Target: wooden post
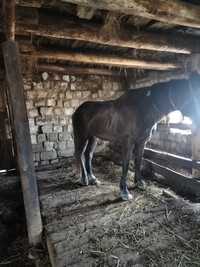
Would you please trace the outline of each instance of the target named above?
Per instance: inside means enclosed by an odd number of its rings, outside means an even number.
[[[3,55],[5,66],[8,85],[8,95],[9,103],[13,118],[13,126],[15,134],[16,143],[17,149],[18,163],[20,174],[25,208],[27,225],[28,231],[28,235],[30,244],[34,246],[41,242],[42,224],[40,210],[36,177],[33,161],[32,147],[31,142],[29,126],[26,107],[25,103],[23,81],[21,72],[21,68],[19,52],[17,44],[13,41],[7,41],[2,44]]]
[[[200,161],[200,127],[199,127],[195,129],[192,134],[192,160],[195,161]],[[198,178],[200,177],[200,170],[196,168],[195,167],[193,164],[192,173],[193,177]]]

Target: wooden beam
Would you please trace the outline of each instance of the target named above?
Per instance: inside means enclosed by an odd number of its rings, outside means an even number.
[[[123,0],[125,1],[117,0],[105,0],[101,1],[87,0],[62,0],[62,2],[71,3],[79,5],[82,5],[96,9],[110,10],[131,15],[144,17],[150,19],[161,21],[167,23],[191,27],[200,28],[200,6],[188,3],[178,0],[169,0],[165,1],[161,0]]]
[[[43,72],[45,71],[55,73],[69,74],[88,75],[96,75],[113,76],[120,76],[124,73],[122,72],[106,69],[96,68],[81,67],[71,66],[66,66],[51,64],[40,64],[35,66],[35,71],[38,72]]]
[[[15,0],[10,0],[5,2],[5,9],[6,17],[5,15],[6,31],[6,39],[9,40],[14,40],[15,38]]]
[[[163,82],[167,82],[171,80],[178,79],[188,79],[189,75],[190,74],[186,72],[182,69],[174,71],[172,71],[159,72],[153,71],[149,72],[144,78],[133,80],[135,79],[130,78],[129,81],[129,87],[132,89],[139,89],[145,87],[150,87],[154,84]],[[131,77],[131,73],[129,73],[129,77]]]
[[[38,244],[41,240],[42,228],[42,224],[40,210],[36,177],[33,161],[32,147],[31,142],[29,126],[26,107],[25,103],[23,81],[21,70],[20,58],[18,49],[17,44],[13,41],[7,41],[2,44],[3,55],[8,85],[8,95],[10,107],[11,111],[12,111],[13,123],[15,134],[18,162],[20,174],[23,193],[27,224],[29,240],[30,244],[34,246]]]
[[[166,34],[158,33],[160,34],[143,32],[137,33],[129,30],[125,30],[118,32],[118,36],[108,34],[101,29],[101,24],[100,26],[83,23],[85,24],[79,24],[67,21],[68,20],[58,20],[53,18],[49,18],[44,24],[37,25],[33,25],[26,23],[17,26],[17,33],[21,35],[29,33],[29,34],[34,35],[51,38],[68,39],[83,41],[105,45],[132,48],[139,49],[143,49],[157,51],[170,52],[184,54],[189,54],[193,52],[200,52],[200,45],[199,47],[200,38],[195,38],[178,34],[174,35],[170,34]],[[57,23],[52,23],[52,21],[57,21]]]
[[[147,179],[155,180],[156,181],[166,186],[168,186],[177,193],[185,197],[189,197],[194,201],[198,201],[199,203],[200,197],[200,185],[199,181],[196,180],[174,171],[169,168],[167,168],[152,161],[147,159],[144,160],[146,166],[143,170],[143,176]],[[154,172],[150,174],[150,170]]]
[[[110,56],[91,54],[80,53],[74,52],[64,52],[41,50],[34,52],[31,54],[33,58],[38,59],[54,60],[69,61],[89,64],[106,65],[125,68],[137,68],[144,69],[165,70],[176,69],[182,67],[177,63],[171,63],[169,62],[165,63],[153,61],[148,61],[137,59],[126,58]]]

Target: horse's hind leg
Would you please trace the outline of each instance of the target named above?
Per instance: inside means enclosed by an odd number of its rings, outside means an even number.
[[[129,162],[132,155],[133,147],[133,146],[128,140],[126,141],[125,141],[122,152],[122,176],[120,182],[120,194],[122,199],[126,201],[129,200],[131,200],[133,198],[131,194],[129,193],[127,185],[127,178],[129,166]]]
[[[143,143],[137,143],[135,146],[135,182],[138,188],[143,189],[145,189],[145,183],[142,177],[141,170],[141,165],[143,154],[145,143],[146,142],[141,142]]]
[[[81,175],[80,180],[82,185],[86,185],[86,187],[89,183],[88,179],[87,172],[85,164],[85,152],[88,144],[88,140],[86,139],[81,139],[79,142],[76,155],[77,160],[81,167]]]
[[[89,183],[90,184],[95,185],[99,185],[100,183],[101,182],[97,180],[93,173],[92,168],[92,160],[93,156],[97,143],[97,142],[96,138],[92,136],[92,137],[89,138],[87,147],[85,153],[85,164],[88,177]]]

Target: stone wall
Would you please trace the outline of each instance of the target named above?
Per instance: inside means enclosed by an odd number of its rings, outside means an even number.
[[[157,131],[154,131],[150,140],[147,144],[147,148],[148,147],[175,154],[187,157],[191,157],[192,153],[192,147],[191,140],[192,142],[191,134],[188,133],[188,129],[187,131],[182,131],[182,133],[178,132],[173,132],[173,130],[169,128],[165,127],[164,126],[162,130],[161,126]]]
[[[123,93],[122,86],[119,80],[115,78],[91,75],[92,76],[74,76],[43,73],[31,79],[25,79],[24,82],[26,102],[28,113],[29,123],[34,156],[35,165],[45,165],[51,163],[57,163],[60,158],[73,155],[73,137],[71,116],[75,109],[83,102],[89,100],[101,100],[114,99]]]

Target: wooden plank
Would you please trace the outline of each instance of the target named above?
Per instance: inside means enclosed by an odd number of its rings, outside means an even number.
[[[179,168],[183,168],[190,169],[194,166],[199,169],[200,168],[200,164],[198,164],[195,160],[193,163],[192,159],[169,153],[148,148],[145,148],[144,153],[144,158],[151,160],[152,160],[158,163],[172,168],[174,167]]]
[[[96,9],[110,10],[131,15],[144,17],[152,20],[156,20],[172,24],[186,26],[191,27],[200,28],[200,6],[188,3],[178,0],[169,0],[165,1],[161,0],[123,0],[125,1],[117,0],[105,0],[101,1],[87,0],[62,0],[62,2],[70,3],[80,5],[82,5]]]
[[[29,241],[31,245],[36,245],[41,241],[42,227],[38,194],[37,184],[34,166],[33,161],[32,149],[30,135],[29,125],[25,103],[23,82],[20,65],[19,53],[17,45],[14,41],[7,41],[2,44],[3,56],[6,70],[6,74],[8,85],[8,93],[10,108],[12,112],[13,121],[13,125],[15,133],[18,161],[22,187],[23,193],[26,216],[28,231]]]
[[[151,179],[155,180],[160,183],[166,185],[164,186],[168,186],[177,193],[185,197],[189,197],[195,201],[199,201],[200,199],[200,182],[196,180],[174,171],[169,168],[167,168],[152,161],[147,159],[143,160],[145,161],[147,165],[144,171],[144,176]],[[155,173],[152,175],[148,175],[151,169]],[[145,171],[147,171],[147,175],[145,175]],[[161,175],[156,175],[156,174],[160,174]]]
[[[125,58],[123,57],[109,56],[94,54],[88,54],[84,53],[72,52],[64,51],[66,52],[58,51],[52,51],[44,50],[40,50],[32,53],[31,56],[36,59],[44,59],[49,60],[53,59],[54,60],[69,61],[82,63],[91,64],[109,65],[117,67],[130,68],[150,69],[159,70],[167,70],[181,68],[180,64],[176,63],[168,62],[161,63],[163,62],[149,61],[147,61],[139,59]]]
[[[22,26],[22,24],[17,25],[16,33],[20,35],[28,34],[50,38],[67,39],[77,40],[105,45],[123,47],[139,49],[144,49],[154,51],[160,51],[184,54],[190,54],[193,52],[200,52],[199,43],[199,38],[195,38],[190,36],[186,36],[181,34],[175,34],[151,33],[143,32],[137,33],[130,30],[124,29],[118,32],[117,36],[108,33],[102,29],[102,25],[93,25],[90,23],[79,23],[63,19],[62,20],[56,17],[50,17],[44,21],[43,20],[43,24],[35,25],[24,22]],[[57,23],[52,23],[57,20]]]

